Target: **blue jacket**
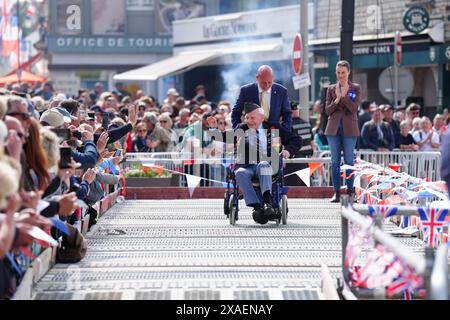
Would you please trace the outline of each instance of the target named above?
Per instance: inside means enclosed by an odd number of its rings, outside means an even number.
[[[395,147],[395,141],[393,132],[391,126],[386,122],[381,122],[380,126],[383,133],[383,139],[379,139],[377,128],[373,121],[369,121],[363,125],[362,134],[362,139],[366,147],[372,149],[376,151],[379,148],[386,148],[392,151]]]
[[[274,82],[271,91],[271,98],[270,113],[268,121],[272,123],[279,122],[281,117],[283,118],[282,124],[285,129],[290,131],[292,123],[292,112],[289,101],[288,93],[286,88]],[[240,124],[245,102],[256,103],[260,106],[258,85],[256,82],[242,87],[238,98],[236,104],[233,108],[232,113],[232,125],[234,129]]]
[[[81,153],[77,151],[72,150],[72,157],[75,162],[81,163],[82,167],[84,170],[95,167],[99,155],[97,149],[97,148],[93,141],[85,141],[83,144],[84,149],[84,153]]]
[[[73,176],[70,178],[71,189],[75,186],[77,186],[76,195],[78,199],[83,200],[88,196],[90,189],[90,188],[89,184],[85,181],[81,180],[81,178]]]

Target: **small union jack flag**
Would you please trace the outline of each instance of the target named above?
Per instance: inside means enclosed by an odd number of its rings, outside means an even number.
[[[404,299],[412,298],[412,294],[416,289],[420,289],[423,285],[423,279],[419,276],[414,274],[410,267],[405,265],[404,272],[387,287],[386,292],[387,296],[391,298],[397,293],[402,292]]]
[[[403,299],[406,300],[413,300],[414,298],[414,291],[406,290],[404,291],[403,292]]]
[[[368,206],[369,212],[369,216],[373,218],[374,217],[377,215],[381,215],[385,219],[395,215],[398,210],[398,208],[394,206],[379,206],[375,205],[375,206],[370,205]]]
[[[354,264],[357,258],[360,254],[362,250],[363,242],[364,244],[365,235],[361,232],[356,231],[350,228],[349,231],[349,238],[346,249],[345,254],[344,265],[347,267],[351,268]]]
[[[448,209],[444,209],[432,208],[428,207],[426,208],[418,208],[418,212],[422,223],[422,230],[424,237],[424,239],[430,247],[438,247],[440,240],[440,234],[445,223],[445,218],[448,213]]]

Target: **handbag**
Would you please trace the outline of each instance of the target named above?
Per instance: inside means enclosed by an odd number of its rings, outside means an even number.
[[[87,250],[87,246],[86,241],[84,237],[78,229],[71,225],[66,223],[69,233],[68,235],[62,235],[62,241],[61,245],[57,250],[56,259],[58,263],[75,263],[81,261],[84,257]]]

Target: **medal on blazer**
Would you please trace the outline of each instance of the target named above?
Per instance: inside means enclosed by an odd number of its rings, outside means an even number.
[[[354,90],[350,90],[352,91],[349,91],[348,95],[351,101],[354,102],[355,102],[356,98],[356,92]]]
[[[271,142],[272,146],[277,153],[279,153],[281,149],[281,140],[279,134],[279,130],[277,130],[273,125],[271,128]],[[270,150],[270,147],[269,148]]]

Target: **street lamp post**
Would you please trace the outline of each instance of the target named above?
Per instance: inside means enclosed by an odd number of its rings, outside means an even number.
[[[342,2],[342,7],[341,30],[340,58],[340,59],[348,61],[352,66],[353,54],[353,42],[354,26],[355,4],[355,0],[346,0]]]
[[[302,47],[302,65],[301,72],[302,74],[309,73],[309,59],[308,38],[309,34],[308,25],[308,0],[301,0],[300,7],[300,32],[302,39],[303,44]],[[305,86],[299,90],[300,113],[300,117],[305,121],[309,121],[309,86]]]
[[[394,93],[394,103],[393,107],[396,108],[399,100],[399,68],[401,63],[402,51],[402,40],[401,35],[399,31],[397,31],[395,35],[395,44],[394,71],[395,82]]]

